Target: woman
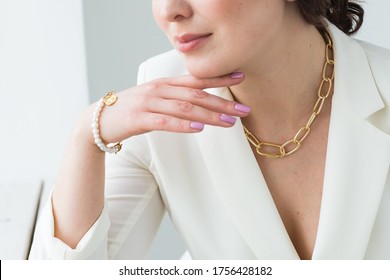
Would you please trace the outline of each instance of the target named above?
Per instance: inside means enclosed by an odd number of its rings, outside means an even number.
[[[390,153],[389,122],[390,83],[387,77],[390,71],[390,52],[376,47],[355,41],[347,36],[360,28],[363,18],[363,9],[353,1],[257,0],[153,0],[154,17],[177,50],[152,58],[140,66],[139,86],[105,96],[99,103],[91,105],[81,117],[68,148],[52,195],[37,230],[31,258],[144,258],[166,209],[193,259],[390,259],[390,182],[389,173]]]

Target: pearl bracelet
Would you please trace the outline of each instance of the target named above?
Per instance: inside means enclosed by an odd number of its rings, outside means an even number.
[[[106,146],[100,136],[99,123],[99,118],[101,113],[104,106],[105,105],[109,106],[114,105],[118,98],[114,92],[109,92],[97,102],[97,104],[93,113],[92,121],[91,128],[92,126],[92,131],[95,143],[102,151],[109,153],[117,153],[121,150],[122,146],[123,145],[119,142],[110,146]]]

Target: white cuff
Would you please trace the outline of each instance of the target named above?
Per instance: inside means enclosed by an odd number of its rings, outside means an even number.
[[[75,249],[73,249],[59,239],[54,236],[54,219],[52,210],[51,193],[39,219],[35,233],[34,240],[29,258],[32,259],[48,259],[63,260],[67,259],[71,260],[80,259],[108,259],[107,248],[107,239],[110,222],[107,209],[107,203],[106,200],[102,212],[97,220],[82,238]]]

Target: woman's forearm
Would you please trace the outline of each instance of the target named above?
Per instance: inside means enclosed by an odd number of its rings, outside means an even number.
[[[81,239],[98,218],[104,206],[104,190],[105,166],[104,168],[105,154],[98,147],[91,142],[91,134],[89,128],[88,117],[91,113],[92,107],[90,107],[85,112],[80,123],[73,134],[66,151],[53,192],[52,201],[55,226],[55,236],[74,249]]]

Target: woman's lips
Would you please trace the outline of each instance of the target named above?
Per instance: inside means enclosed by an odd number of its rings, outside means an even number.
[[[210,33],[206,33],[208,34],[183,34],[185,35],[175,37],[176,45],[179,51],[183,53],[189,52],[194,50],[201,46],[202,45],[209,39],[212,34]]]

